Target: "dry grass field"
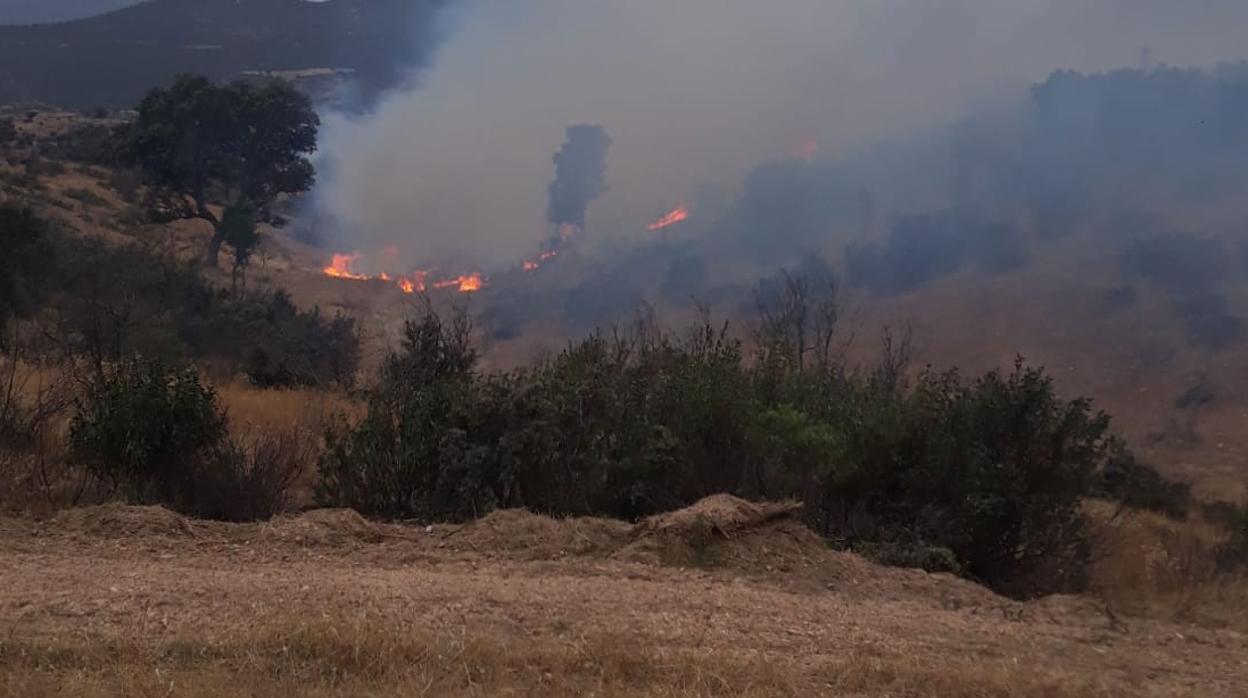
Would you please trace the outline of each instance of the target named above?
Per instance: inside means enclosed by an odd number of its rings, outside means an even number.
[[[557,521],[506,510],[465,526],[418,527],[369,523],[347,511],[319,511],[254,526],[190,522],[162,509],[109,506],[68,511],[46,522],[9,518],[0,522],[0,693],[15,696],[435,695],[762,696],[989,696],[1248,695],[1248,637],[1235,628],[1178,624],[1115,614],[1091,598],[1055,597],[1031,603],[1012,602],[954,577],[878,567],[849,554],[834,553],[787,519],[745,520],[732,538],[718,537],[689,565],[679,527],[590,520]],[[700,504],[707,516],[734,515],[731,501]]]

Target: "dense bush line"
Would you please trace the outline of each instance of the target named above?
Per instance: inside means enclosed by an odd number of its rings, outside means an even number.
[[[318,310],[302,311],[284,291],[225,289],[212,286],[193,267],[155,250],[57,234],[28,210],[0,205],[0,325],[13,316],[38,316],[46,351],[84,359],[101,374],[106,366],[138,355],[174,364],[192,358],[222,366],[228,373],[242,373],[260,387],[288,387],[351,383],[356,376],[360,340],[353,321],[341,316],[326,317]]]
[[[628,333],[595,334],[528,368],[505,373],[477,371],[467,322],[430,315],[408,324],[402,349],[389,359],[362,424],[330,430],[318,493],[324,504],[349,506],[376,517],[461,520],[496,508],[521,506],[554,515],[599,515],[634,518],[687,505],[711,493],[728,492],[751,498],[801,498],[812,525],[834,543],[896,561],[929,560],[1018,596],[1081,587],[1088,554],[1079,507],[1084,497],[1099,495],[1182,514],[1184,493],[1129,456],[1109,432],[1109,419],[1084,400],[1062,401],[1044,372],[1021,364],[968,381],[958,374],[927,371],[908,381],[903,343],[891,342],[874,370],[845,371],[791,325],[772,324],[761,353],[748,356],[726,330],[706,324],[681,337],[668,336],[645,322]]]

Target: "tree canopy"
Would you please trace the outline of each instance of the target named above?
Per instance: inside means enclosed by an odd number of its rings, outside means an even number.
[[[237,230],[239,211],[250,211],[252,223],[271,221],[270,207],[279,195],[305,192],[315,183],[315,170],[308,157],[315,149],[320,121],[308,97],[284,81],[259,86],[240,81],[218,86],[202,76],[180,76],[170,88],[155,88],[141,102],[134,132],[133,154],[156,189],[161,210],[176,218],[199,218],[213,224],[214,232],[205,260],[215,265],[230,229]],[[214,205],[221,207],[221,214],[213,210]]]

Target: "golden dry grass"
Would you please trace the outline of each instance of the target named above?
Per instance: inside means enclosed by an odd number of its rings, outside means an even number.
[[[434,635],[417,629],[362,618],[299,624],[271,619],[226,637],[186,637],[150,642],[0,641],[0,688],[6,696],[182,696],[198,698],[234,696],[495,696],[784,696],[821,695],[943,697],[950,696],[1101,697],[1115,694],[1095,678],[1009,661],[971,663],[954,659],[938,664],[870,650],[853,656],[801,661],[769,659],[754,652],[664,650],[645,637],[607,632],[566,638],[533,638],[502,630],[495,634],[470,636]]]
[[[1092,523],[1094,552],[1092,571],[1092,587],[1113,612],[1218,627],[1248,630],[1248,578],[1242,575],[1219,571],[1215,559],[1217,548],[1225,541],[1226,531],[1198,518],[1178,522],[1148,511],[1121,510],[1107,502],[1092,502],[1085,507]]]
[[[314,389],[259,390],[240,379],[215,386],[221,405],[226,409],[232,431],[240,434],[254,430],[280,430],[299,429],[319,433],[327,422],[341,417],[353,422],[363,415],[365,407],[363,403],[342,392]]]
[[[82,471],[68,465],[67,444],[73,396],[81,390],[62,368],[34,364],[0,355],[0,414],[7,405],[24,414],[39,409],[50,402],[58,402],[60,407],[43,421],[37,444],[24,444],[18,449],[0,447],[0,506],[12,511],[46,514],[72,504],[99,501],[98,492],[84,492]],[[289,434],[311,446],[303,477],[295,484],[292,500],[299,505],[309,504],[315,476],[315,456],[326,426],[337,420],[355,421],[361,417],[365,408],[362,402],[343,392],[316,389],[260,390],[239,379],[215,386],[219,403],[226,411],[232,436],[245,444],[253,443],[260,435]]]
[[[366,408],[363,402],[342,392],[314,389],[260,390],[240,378],[216,387],[219,402],[226,410],[232,435],[244,443],[253,442],[262,435],[287,434],[306,445],[305,454],[309,461],[305,463],[301,474],[291,487],[290,501],[297,509],[312,505],[316,476],[316,460],[326,427],[340,421],[354,422],[362,417]]]

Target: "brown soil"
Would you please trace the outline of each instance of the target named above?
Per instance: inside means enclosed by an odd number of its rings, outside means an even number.
[[[71,511],[46,521],[0,519],[0,695],[211,695],[221,675],[250,680],[251,694],[412,695],[399,689],[418,667],[434,695],[812,695],[1248,695],[1248,638],[1236,632],[1119,618],[1088,598],[1063,597],[1018,604],[951,576],[877,567],[855,556],[829,550],[793,520],[791,506],[758,507],[720,496],[687,510],[637,524],[585,519],[555,520],[515,511],[498,512],[469,525],[428,527],[372,523],[347,510],[317,511],[256,526],[189,521],[160,508],[108,506]],[[151,676],[177,676],[183,682],[164,692]],[[362,646],[377,654],[377,662],[359,665]]]

